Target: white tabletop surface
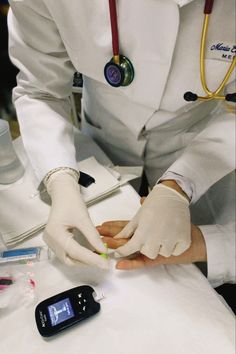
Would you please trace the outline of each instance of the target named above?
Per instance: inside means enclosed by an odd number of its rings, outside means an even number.
[[[111,270],[107,272],[87,267],[69,268],[55,260],[35,263],[30,269],[31,275],[36,283],[35,294],[36,299],[19,303],[18,307],[10,311],[0,313],[0,331],[1,337],[0,354],[134,354],[235,354],[235,317],[221,301],[217,294],[211,287],[206,279],[194,265],[178,265],[162,266],[127,272],[115,270],[114,265],[116,260],[111,260]],[[37,303],[55,294],[76,286],[84,284],[92,285],[99,293],[103,292],[105,297],[101,302],[101,310],[98,315],[48,340],[43,339],[37,331],[34,316],[34,310]],[[133,189],[129,186],[123,186],[120,192],[90,207],[89,212],[95,224],[112,219],[130,219],[139,206],[139,198]],[[24,246],[44,244],[40,234],[26,242]]]

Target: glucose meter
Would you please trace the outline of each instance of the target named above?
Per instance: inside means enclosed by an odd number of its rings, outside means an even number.
[[[100,310],[100,304],[94,298],[96,295],[95,291],[92,287],[85,285],[76,287],[53,296],[45,300],[38,304],[35,310],[35,317],[38,330],[43,337],[50,337],[94,315]]]

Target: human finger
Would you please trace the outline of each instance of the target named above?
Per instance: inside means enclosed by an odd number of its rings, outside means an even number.
[[[182,254],[187,250],[188,250],[191,244],[191,239],[190,242],[184,242],[184,241],[177,243],[172,253],[174,256],[178,256]]]
[[[118,220],[116,221],[111,221],[105,222],[101,225],[97,226],[96,228],[100,235],[113,237],[114,236],[118,234],[128,223],[128,221],[121,220],[123,221]]]
[[[133,270],[142,268],[146,266],[153,266],[158,264],[159,262],[158,257],[154,260],[150,259],[147,257],[141,254],[140,254],[131,259],[123,259],[118,261],[116,265],[116,269],[123,270]]]
[[[102,241],[107,244],[107,247],[113,249],[117,249],[117,248],[122,246],[128,242],[128,239],[115,239],[112,237],[102,237]]]
[[[167,242],[162,245],[161,246],[159,252],[160,255],[166,257],[170,257],[172,255],[175,248],[175,244],[174,244],[171,242]]]
[[[94,226],[89,218],[87,218],[87,221],[85,218],[84,223],[80,223],[77,225],[76,226],[81,233],[82,231],[82,233],[88,241],[94,248],[98,253],[105,253],[106,251],[106,249],[101,239],[100,235]]]
[[[122,257],[128,256],[135,253],[139,251],[142,246],[142,233],[138,232],[135,232],[132,238],[124,245],[120,247],[116,250],[116,253],[120,256],[124,256]]]
[[[140,250],[140,254],[141,252],[142,254],[150,259],[155,260],[158,255],[160,247],[160,244],[154,246],[156,247],[153,247],[153,245],[149,245],[148,243],[145,243]]]
[[[130,221],[129,221],[126,225],[114,238],[118,239],[121,238],[130,238],[134,233],[136,229],[138,224],[137,223],[137,218],[135,217]]]
[[[80,245],[72,238],[67,242],[65,249],[65,251],[66,257],[71,259],[73,262],[77,262],[89,265],[97,266],[103,269],[107,269],[109,268],[109,264],[108,260]]]
[[[117,269],[124,270],[129,270],[142,268],[146,266],[168,265],[169,264],[188,264],[193,262],[191,251],[191,249],[189,249],[182,254],[178,256],[175,256],[165,257],[159,254],[155,259],[151,259],[142,254],[140,254],[131,259],[124,259],[117,262],[116,267]]]

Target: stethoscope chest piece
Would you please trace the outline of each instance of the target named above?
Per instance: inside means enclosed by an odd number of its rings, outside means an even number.
[[[123,86],[127,86],[133,81],[134,75],[134,71],[133,66],[130,60],[126,57],[122,55],[119,55],[119,64],[115,63],[114,57],[105,65],[104,70],[104,75],[106,79],[106,80],[111,86],[116,87]]]

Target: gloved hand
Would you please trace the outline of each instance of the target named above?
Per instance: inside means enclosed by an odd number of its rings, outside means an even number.
[[[139,210],[133,218],[115,238],[132,238],[125,245],[116,249],[116,252],[121,256],[127,256],[139,251],[141,253],[151,259],[155,259],[158,254],[167,257],[174,255],[179,255],[189,248],[191,243],[191,230],[189,206],[188,200],[178,192],[173,189],[162,184],[156,185],[148,196]]]
[[[90,265],[95,265],[104,269],[108,269],[108,261],[97,254],[79,244],[74,238],[73,232],[77,229],[84,235],[94,249],[99,253],[105,253],[106,249],[97,231],[93,225],[84,202],[80,193],[80,188],[78,184],[76,176],[70,173],[66,170],[60,170],[51,174],[48,180],[45,184],[48,192],[51,197],[52,203],[50,214],[43,236],[44,240],[60,260],[68,265],[75,265],[79,262]]]

